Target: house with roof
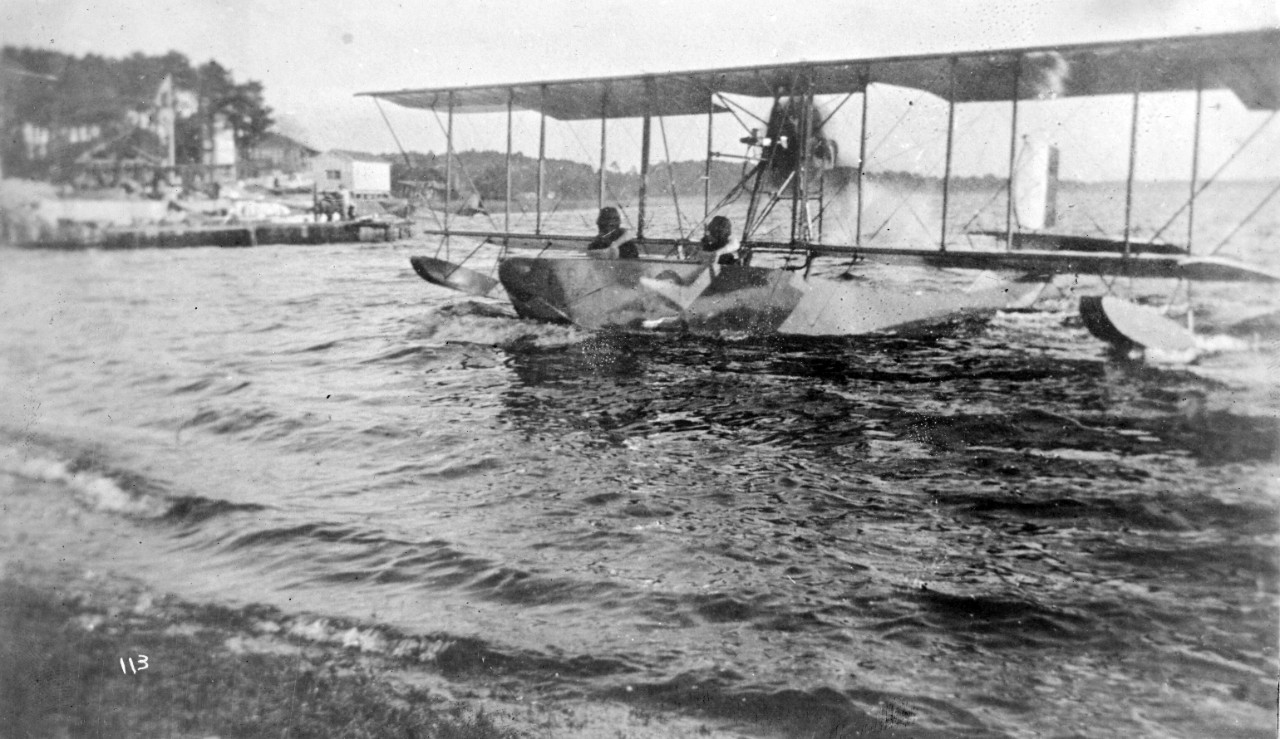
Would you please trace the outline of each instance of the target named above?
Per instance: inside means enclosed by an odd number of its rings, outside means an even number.
[[[293,175],[312,172],[312,161],[320,154],[319,150],[311,147],[293,138],[274,132],[268,132],[255,141],[248,150],[243,168],[247,176],[282,175]]]
[[[357,198],[382,198],[391,195],[391,163],[383,158],[368,154],[343,150],[330,150],[315,157],[312,161],[312,170],[317,187],[322,191],[336,191],[341,186]]]
[[[92,189],[108,187],[122,187],[131,192],[141,192],[166,179],[172,170],[166,163],[164,143],[151,131],[139,128],[113,137],[65,144],[47,158],[49,176],[53,181],[70,182],[82,189]]]

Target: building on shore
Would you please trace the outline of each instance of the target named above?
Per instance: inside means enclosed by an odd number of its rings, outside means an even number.
[[[318,155],[311,162],[317,188],[322,191],[336,191],[340,186],[351,193],[353,197],[369,199],[384,198],[391,194],[391,163],[384,159],[373,155],[343,150],[332,150]]]
[[[319,155],[320,151],[290,137],[274,132],[268,132],[251,146],[241,168],[243,177],[285,176],[290,177],[301,174],[311,174],[313,170],[313,160]]]
[[[68,181],[83,190],[113,187],[122,187],[131,194],[140,194],[168,176],[174,170],[167,163],[163,143],[153,132],[139,127],[123,135],[66,147],[61,151],[64,161],[54,165],[52,170],[56,178]]]

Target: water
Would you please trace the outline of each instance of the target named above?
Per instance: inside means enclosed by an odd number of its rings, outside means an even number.
[[[1046,311],[957,324],[938,338],[882,336],[816,340],[594,334],[516,319],[502,303],[463,298],[419,281],[407,261],[435,245],[401,244],[86,253],[4,252],[0,291],[0,470],[56,484],[60,498],[38,503],[102,516],[104,564],[189,598],[341,617],[443,646],[430,666],[548,697],[621,700],[813,737],[894,725],[908,736],[1265,736],[1273,730],[1277,573],[1277,347],[1208,359],[1195,369],[1109,363],[1061,298]],[[1265,305],[1268,294],[1226,287],[1225,307]]]

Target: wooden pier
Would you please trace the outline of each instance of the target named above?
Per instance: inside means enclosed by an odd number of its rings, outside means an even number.
[[[20,243],[20,247],[46,249],[98,249],[109,250],[151,248],[224,247],[247,247],[284,244],[303,245],[362,242],[388,242],[411,236],[411,223],[405,222],[357,221],[300,223],[255,223],[209,226],[152,226],[121,229],[84,230],[78,233],[62,233],[55,237]]]

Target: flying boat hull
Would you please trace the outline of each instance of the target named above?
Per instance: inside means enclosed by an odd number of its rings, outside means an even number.
[[[846,335],[921,328],[966,314],[987,313],[1019,303],[1041,284],[989,276],[977,286],[962,290],[907,290],[860,281],[806,278],[802,271],[742,266],[723,266],[713,275],[707,265],[659,260],[596,260],[580,258],[507,258],[499,265],[499,277],[517,313],[522,317],[577,325],[586,329],[676,327],[699,333],[740,332],[751,334]]]

